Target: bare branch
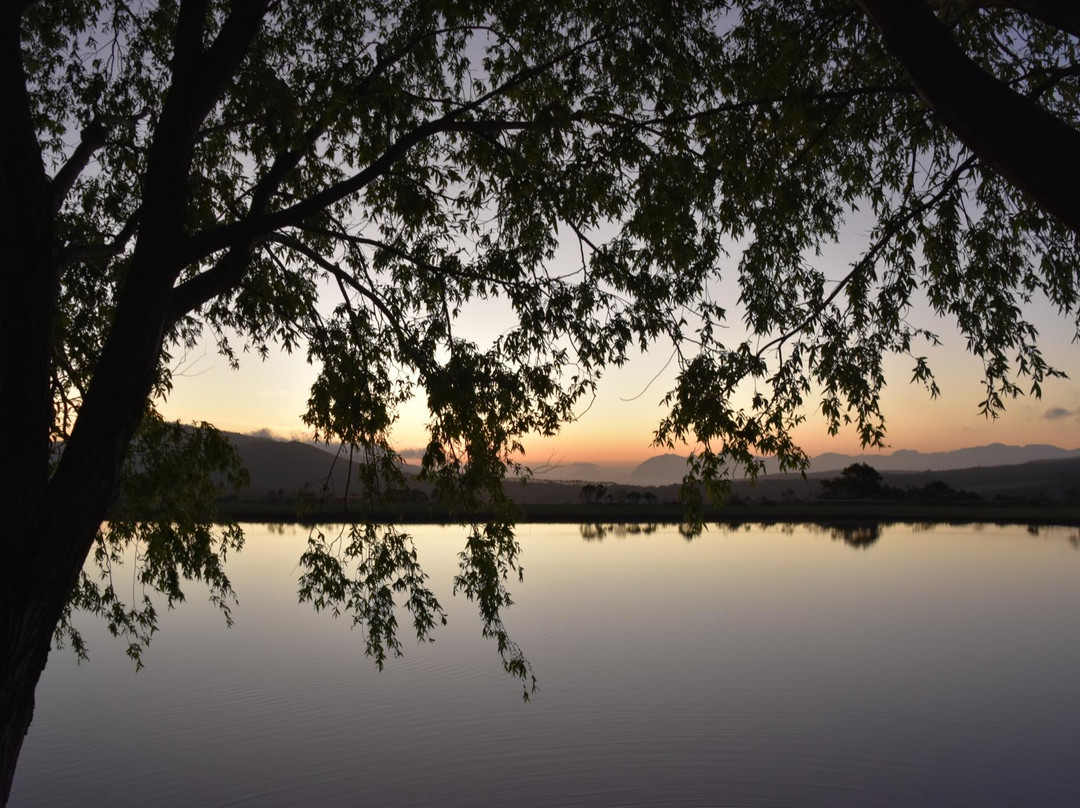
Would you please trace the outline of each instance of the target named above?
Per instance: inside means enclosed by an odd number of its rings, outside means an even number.
[[[111,242],[95,244],[72,244],[60,250],[57,256],[57,263],[61,266],[86,261],[104,260],[122,255],[138,229],[140,211],[136,210],[116,235]]]
[[[242,280],[251,258],[252,245],[246,244],[231,248],[214,266],[174,288],[170,296],[168,311],[166,318],[166,328],[170,329],[184,316],[205,303],[237,286]]]
[[[85,168],[94,152],[101,148],[106,143],[106,129],[100,120],[95,119],[82,131],[80,142],[70,157],[59,170],[50,184],[50,214],[54,215],[60,210],[64,200],[80,174]]]

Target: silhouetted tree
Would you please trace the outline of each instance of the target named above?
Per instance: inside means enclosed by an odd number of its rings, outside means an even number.
[[[904,493],[910,498],[925,501],[936,501],[940,502],[957,501],[970,501],[980,499],[979,495],[969,491],[955,488],[940,480],[935,480],[918,487],[908,487]]]
[[[582,502],[588,504],[601,502],[607,492],[607,487],[602,484],[595,484],[589,483],[581,488],[580,497]]]
[[[837,478],[821,480],[822,493],[820,497],[830,499],[853,499],[880,498],[894,495],[893,490],[884,485],[882,475],[870,465],[863,463],[855,463],[846,467]]]
[[[527,679],[527,667],[498,619],[518,550],[501,480],[520,460],[522,435],[557,431],[608,366],[622,364],[635,346],[674,341],[680,369],[656,441],[695,444],[694,474],[721,480],[729,460],[756,469],[761,455],[778,455],[785,469],[806,464],[791,435],[813,383],[831,429],[851,420],[866,444],[881,443],[882,358],[890,352],[915,355],[914,378],[937,391],[918,344],[935,337],[906,318],[914,288],[924,289],[934,311],[957,323],[987,372],[983,411],[994,415],[1025,378],[1035,390],[1051,374],[1017,301],[1043,294],[1069,316],[1077,306],[1077,9],[1031,0],[926,4],[893,0],[725,3],[704,0],[534,3],[431,0],[409,3],[172,0],[152,3],[12,1],[0,13],[0,227],[8,270],[0,303],[0,368],[9,427],[0,433],[5,562],[0,569],[0,802],[6,798],[54,632],[83,650],[67,619],[72,607],[108,615],[138,657],[154,618],[81,571],[92,547],[108,554],[140,541],[143,584],[175,601],[183,578],[205,578],[223,608],[232,594],[219,554],[243,540],[237,526],[213,527],[216,491],[244,479],[230,446],[212,427],[165,425],[153,406],[171,387],[176,355],[207,339],[234,363],[239,350],[304,349],[319,369],[305,417],[316,434],[366,452],[365,479],[374,497],[401,476],[389,434],[401,404],[420,390],[432,415],[421,476],[469,528],[458,587],[474,600],[510,671]],[[344,566],[314,533],[301,591],[316,603],[358,606],[374,656],[396,646],[395,626],[365,599],[379,590],[369,564],[381,551],[400,562],[418,635],[439,622],[441,612],[400,531],[363,529],[351,533]],[[870,218],[861,255],[839,281],[809,259],[857,208]],[[512,309],[516,324],[490,345],[477,345],[454,329],[466,302],[498,298]],[[746,244],[736,268],[748,337],[725,343],[729,303],[712,297],[727,243]],[[552,264],[563,237],[582,259],[574,269]],[[758,392],[746,403],[734,393],[749,378]],[[336,306],[317,305],[328,287],[340,293]],[[472,515],[483,509],[499,515],[483,525]]]

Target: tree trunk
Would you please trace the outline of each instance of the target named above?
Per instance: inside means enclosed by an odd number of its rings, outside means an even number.
[[[12,671],[10,676],[5,675],[2,682],[2,695],[0,699],[0,777],[0,806],[7,806],[22,744],[33,717],[34,701],[34,692],[44,666],[44,657],[39,665],[33,664],[20,671]]]
[[[22,14],[29,3],[6,4],[0,11],[0,108],[7,114],[0,130],[0,235],[8,267],[0,300],[0,378],[5,384],[8,428],[0,430],[0,509],[6,523],[0,529],[0,750],[0,806],[6,806],[21,745],[33,716],[34,690],[46,663],[54,630],[119,483],[124,459],[153,387],[170,316],[170,297],[181,266],[177,258],[187,215],[190,167],[198,128],[229,81],[259,29],[267,5],[265,1],[235,3],[209,48],[204,48],[207,4],[183,2],[177,27],[172,82],[155,130],[141,199],[139,228],[125,280],[118,286],[115,315],[60,461],[50,470],[50,444],[54,423],[54,381],[52,362],[66,347],[53,344],[60,284],[53,216],[64,200],[65,183],[56,184],[47,176],[28,94],[22,54]]]
[[[61,597],[39,598],[20,609],[8,597],[4,599],[2,619],[4,628],[3,646],[0,650],[0,806],[7,805],[21,748],[33,716],[35,689],[46,664],[53,631],[66,601],[65,592]]]
[[[24,297],[4,305],[0,365],[13,381],[18,419],[0,438],[3,447],[0,497],[5,523],[1,533],[3,561],[0,565],[0,808],[7,803],[21,747],[33,715],[35,689],[48,657],[53,633],[118,486],[127,449],[143,415],[161,348],[169,282],[158,280],[156,293],[127,288],[116,318],[118,324],[109,339],[75,428],[53,473],[49,476],[49,440],[52,412],[49,364],[53,302],[34,307],[27,302],[55,295],[56,275],[50,252],[32,245],[22,252],[24,272],[15,274]]]
[[[97,510],[56,508],[43,510],[28,532],[7,538],[23,544],[23,567],[5,576],[7,585],[0,595],[0,695],[0,807],[7,804],[20,750],[33,716],[34,692],[47,661],[53,635],[108,505],[104,501]]]

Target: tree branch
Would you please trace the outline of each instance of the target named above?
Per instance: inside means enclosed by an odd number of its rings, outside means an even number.
[[[178,256],[182,266],[191,264],[244,239],[254,240],[285,227],[298,226],[307,218],[360,191],[377,178],[382,176],[413,147],[431,137],[452,132],[482,132],[523,130],[538,124],[534,121],[459,121],[446,116],[428,122],[405,134],[366,168],[349,178],[333,185],[287,208],[220,227],[194,236],[180,250]],[[579,120],[581,116],[573,116],[573,120]]]
[[[377,250],[383,250],[397,257],[433,274],[448,274],[460,276],[460,274],[439,266],[434,265],[415,256],[404,250],[386,242],[349,233],[305,224],[300,229],[307,232],[330,237],[341,241],[359,246],[370,247]],[[487,280],[496,280],[491,278],[483,278]],[[286,244],[282,240],[278,243]],[[289,241],[290,247],[293,242]]]
[[[209,4],[209,0],[181,0],[177,20],[173,49],[173,56],[170,64],[175,80],[189,74],[203,52],[202,43],[205,31]]]
[[[1051,26],[1080,38],[1080,5],[1073,0],[973,0],[973,5],[985,8],[993,8],[1014,9],[1041,20]]]
[[[256,238],[234,242],[226,256],[210,269],[186,281],[172,291],[167,321],[169,329],[183,316],[214,297],[227,291],[242,281]],[[268,209],[274,193],[288,174],[295,169],[303,155],[303,149],[313,145],[329,123],[328,116],[323,116],[305,132],[303,147],[278,154],[273,164],[253,187],[248,210],[248,217],[264,215]]]
[[[80,143],[52,180],[49,190],[50,196],[49,203],[51,215],[55,215],[60,209],[64,200],[80,174],[85,168],[94,152],[104,146],[106,139],[106,129],[100,121],[95,119],[82,131]]]
[[[57,265],[63,266],[75,263],[113,258],[122,254],[138,229],[140,210],[135,211],[128,219],[119,233],[118,232],[111,242],[95,244],[72,244],[60,250],[57,255]]]
[[[199,123],[204,118],[230,81],[252,42],[270,5],[269,0],[234,0],[231,11],[221,27],[216,38],[194,68],[192,78],[197,91],[194,98],[199,112]]]
[[[412,347],[408,338],[403,329],[398,315],[389,308],[383,299],[359,282],[351,275],[299,240],[284,234],[275,234],[269,239],[303,255],[334,277],[340,286],[347,286],[371,302],[383,315],[397,336],[400,350],[410,358],[419,372],[426,376],[432,371],[432,360]]]
[[[539,125],[541,121],[511,120],[468,120],[465,116],[480,109],[491,99],[523,84],[597,41],[599,37],[591,37],[564,51],[521,71],[486,93],[436,119],[430,120],[404,134],[367,167],[341,182],[334,184],[287,208],[203,232],[189,239],[179,252],[180,266],[189,265],[240,242],[253,240],[285,227],[300,225],[306,218],[358,192],[387,171],[412,148],[430,137],[451,132],[489,133],[520,130]],[[578,111],[558,122],[567,123],[584,119],[584,113]],[[542,125],[551,125],[553,121],[545,120]]]
[[[698,121],[719,115],[753,109],[767,105],[784,103],[794,101],[848,101],[864,95],[899,94],[907,95],[915,91],[914,86],[903,84],[870,85],[851,88],[787,94],[774,96],[761,96],[738,101],[730,101],[684,116],[671,116],[653,119],[656,123],[660,121],[682,123]]]
[[[1080,133],[987,73],[962,51],[923,0],[857,0],[881,32],[889,52],[900,62],[926,103],[969,149],[1076,233],[1080,233],[1080,199],[1075,191],[1080,185]]]
[[[976,158],[968,157],[954,169],[933,195],[910,207],[886,226],[885,231],[871,247],[868,251],[834,287],[828,295],[802,320],[792,328],[768,342],[757,350],[755,354],[759,359],[771,348],[783,345],[787,340],[803,331],[825,312],[828,307],[851,282],[874,267],[878,256],[888,243],[910,223],[923,213],[935,205],[958,184],[963,176],[974,164]]]
[[[212,268],[189,279],[175,288],[170,297],[165,329],[170,329],[184,316],[207,302],[237,286],[242,280],[251,258],[251,245],[247,244],[231,248]]]
[[[74,151],[50,182],[50,212],[53,216],[60,210],[67,195],[95,152],[107,144],[108,124],[125,124],[132,125],[145,115],[145,111],[138,115],[127,117],[97,116],[82,130],[80,142]]]

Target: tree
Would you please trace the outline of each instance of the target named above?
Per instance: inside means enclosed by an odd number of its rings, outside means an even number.
[[[582,503],[587,504],[598,503],[602,501],[607,490],[605,485],[598,483],[594,484],[588,483],[582,487],[579,495]]]
[[[843,469],[839,477],[831,479],[822,479],[821,484],[823,490],[821,496],[828,499],[851,499],[884,498],[896,495],[893,491],[883,484],[883,476],[875,469],[866,463],[854,463]]]
[[[421,390],[431,414],[423,476],[470,528],[456,587],[475,600],[509,670],[527,681],[529,668],[498,619],[518,553],[501,478],[520,463],[522,435],[555,432],[593,388],[603,368],[626,361],[635,346],[673,342],[681,371],[656,434],[659,445],[694,444],[693,474],[714,481],[768,453],[794,469],[806,461],[790,434],[815,396],[834,431],[850,420],[867,444],[882,442],[882,355],[912,354],[915,379],[937,391],[928,362],[914,351],[934,334],[906,319],[917,293],[961,329],[986,367],[985,413],[1051,375],[1019,303],[1043,295],[1069,317],[1077,313],[1077,11],[1047,1],[902,3],[871,0],[723,4],[711,0],[517,3],[423,0],[413,3],[168,0],[158,3],[11,1],[0,16],[0,222],[8,268],[0,310],[0,364],[11,426],[2,432],[5,563],[0,578],[0,792],[5,799],[54,631],[82,648],[66,617],[74,607],[102,613],[140,649],[154,628],[152,604],[122,604],[110,586],[81,572],[88,553],[104,559],[135,542],[144,550],[143,582],[176,600],[183,577],[205,577],[226,615],[231,591],[220,557],[243,540],[235,526],[213,527],[216,486],[242,479],[233,454],[212,427],[163,424],[153,404],[169,392],[175,355],[207,338],[234,362],[242,350],[301,349],[320,367],[305,418],[319,437],[339,439],[366,456],[365,487],[375,498],[400,476],[388,435],[401,403]],[[374,656],[396,649],[393,594],[403,591],[421,637],[442,619],[405,533],[357,526],[341,558],[313,534],[300,591],[318,606],[348,609],[367,624]],[[837,280],[811,258],[858,208],[874,219],[862,256]],[[516,325],[491,345],[474,345],[454,328],[466,302],[499,298],[515,314]],[[738,241],[739,302],[711,297],[727,251]],[[741,316],[749,336],[725,342],[724,323]],[[558,269],[556,253],[572,246],[581,260],[575,270]]]

